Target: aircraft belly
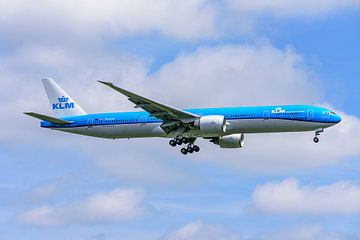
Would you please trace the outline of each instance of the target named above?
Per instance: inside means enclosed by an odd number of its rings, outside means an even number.
[[[79,127],[55,129],[58,130],[77,134],[90,136],[104,138],[126,138],[149,137],[161,137],[166,136],[165,132],[161,129],[159,124],[154,123],[152,124],[132,124],[110,125],[106,125]]]
[[[308,131],[312,131],[321,128],[329,127],[328,124],[306,121],[301,121],[282,119],[242,119],[240,120],[231,120],[229,125],[226,132],[230,134],[235,133],[252,133],[275,132],[287,132]]]
[[[169,134],[168,136],[161,128],[159,123],[147,123],[145,124],[118,124],[89,126],[66,128],[54,128],[56,130],[83,135],[104,138],[131,138],[154,137],[176,137]],[[288,132],[309,131],[313,131],[320,128],[325,128],[331,126],[330,124],[306,121],[300,121],[284,119],[239,119],[237,120],[228,120],[228,124],[225,135],[237,133],[255,133],[278,132]],[[191,130],[184,133],[184,137],[203,137],[199,130]]]

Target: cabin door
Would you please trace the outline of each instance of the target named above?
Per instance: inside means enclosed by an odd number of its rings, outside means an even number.
[[[265,111],[264,110],[263,115],[264,120],[269,120],[270,112],[269,111]]]
[[[269,128],[271,124],[270,119],[270,112],[266,110],[266,111],[263,112],[263,122],[265,127],[268,128]]]
[[[307,112],[307,118],[310,120],[314,118],[314,110],[312,109],[308,109]]]
[[[146,125],[146,116],[141,116],[141,125]]]
[[[88,128],[92,128],[94,123],[94,119],[93,118],[89,118],[87,122]]]

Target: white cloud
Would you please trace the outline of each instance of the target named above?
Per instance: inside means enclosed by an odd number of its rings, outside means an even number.
[[[146,208],[144,202],[145,195],[143,191],[131,189],[116,189],[110,192],[99,193],[91,195],[84,200],[71,203],[59,206],[44,206],[27,211],[22,213],[17,216],[17,220],[21,223],[29,225],[42,226],[57,226],[72,223],[95,222],[99,222],[106,221],[104,222],[131,220],[143,214]]]
[[[123,179],[143,181],[145,185],[151,179],[151,184],[155,183],[160,184],[172,184],[181,182],[185,183],[194,177],[190,173],[186,173],[181,166],[173,166],[174,162],[168,154],[162,153],[158,150],[156,156],[148,153],[153,152],[157,145],[149,143],[147,140],[138,140],[132,143],[128,142],[124,144],[135,144],[141,146],[142,150],[140,152],[138,147],[133,148],[131,147],[126,147],[127,151],[122,151],[120,156],[118,151],[117,154],[107,154],[104,156],[100,156],[96,161],[96,165],[107,172],[113,175]],[[161,141],[166,147],[168,142]]]
[[[44,44],[53,43],[74,44],[79,48],[87,47],[88,51],[95,45],[101,45],[110,39],[154,32],[172,38],[194,41],[201,39],[216,38],[233,34],[252,35],[256,30],[255,24],[259,15],[265,15],[269,14],[282,17],[305,16],[322,16],[345,9],[357,9],[360,5],[359,0],[347,0],[339,1],[335,0],[305,1],[298,0],[292,1],[281,0],[265,1],[254,1],[226,0],[229,9],[224,9],[221,4],[208,0],[190,0],[186,1],[166,0],[149,1],[143,0],[106,0],[102,1],[90,0],[80,0],[75,2],[70,0],[56,1],[39,0],[35,4],[30,0],[18,0],[10,1],[0,0],[0,28],[2,41],[11,42],[11,45],[30,43]]]
[[[256,45],[230,45],[214,47],[202,47],[193,52],[179,55],[175,60],[162,67],[151,79],[151,83],[148,87],[153,92],[158,92],[157,98],[168,99],[179,106],[188,107],[231,106],[300,103],[312,103],[319,99],[319,93],[316,88],[317,84],[316,78],[312,75],[299,54],[289,47],[284,50],[277,49],[267,42]]]
[[[279,17],[297,17],[301,16],[320,17],[336,12],[340,11],[344,9],[352,9],[360,7],[360,0],[344,0],[340,1],[336,0],[319,0],[315,1],[307,0],[294,0],[290,1],[284,0],[271,0],[267,1],[259,0],[248,1],[238,0],[227,0],[229,6],[235,8],[242,13],[247,14],[270,14]]]
[[[187,224],[174,231],[167,234],[161,239],[166,240],[220,240],[224,239],[231,240],[240,239],[240,237],[218,225],[206,224],[201,221],[195,221]]]
[[[223,2],[218,3],[210,0],[190,0],[186,1],[166,0],[149,1],[143,0],[106,0],[102,1],[90,0],[81,0],[74,2],[70,0],[56,1],[39,0],[35,5],[31,0],[16,0],[9,2],[4,0],[0,0],[0,24],[1,40],[9,45],[10,49],[29,44],[61,44],[92,52],[95,46],[114,45],[114,39],[119,39],[130,36],[142,36],[149,33],[157,33],[166,37],[188,41],[195,41],[203,39],[217,39],[231,35],[251,36],[257,36],[256,24],[259,16],[273,15],[282,17],[305,16],[325,16],[330,13],[339,12],[344,9],[356,9],[360,7],[360,0],[348,0],[340,1],[334,0],[306,1],[297,0],[293,1],[276,0],[272,1],[251,1],[225,0],[227,7],[223,8]],[[44,63],[45,65],[57,61],[71,60],[63,52],[62,48],[55,47],[51,55],[46,52],[38,55],[38,62],[42,62],[53,54],[60,56]]]
[[[205,239],[214,240],[232,239],[243,240],[286,240],[290,239],[295,240],[358,240],[359,236],[334,230],[329,231],[318,225],[296,226],[265,233],[261,232],[256,233],[249,236],[243,236],[241,233],[233,231],[217,224],[207,224],[200,221],[195,221],[186,224],[173,231],[166,234],[162,239],[165,240],[201,240]]]
[[[332,184],[314,187],[315,186],[299,186],[299,182],[295,179],[291,178],[278,182],[272,182],[257,186],[252,195],[251,206],[255,208],[256,210],[264,212],[282,214],[356,214],[360,213],[360,186],[356,184],[347,182],[337,182]]]
[[[287,229],[282,229],[274,232],[268,233],[261,233],[249,238],[248,240],[286,240],[290,239],[295,240],[358,240],[360,236],[356,236],[352,234],[335,231],[334,230],[330,231],[326,230],[322,227],[318,225],[306,225],[308,226],[303,226],[291,227]]]
[[[52,46],[39,46],[33,45],[35,46],[28,46],[21,48],[17,49],[17,51],[14,55],[7,58],[2,64],[5,67],[15,68],[13,67],[21,68],[25,68],[27,69],[33,67],[37,67],[41,66],[43,68],[67,68],[74,65],[74,59],[66,49],[60,47]]]
[[[12,33],[11,38],[27,37],[42,40],[47,39],[51,39],[51,41],[60,40],[75,39],[79,37],[84,40],[83,36],[99,39],[102,37],[115,36],[123,36],[135,34],[147,33],[153,31],[159,32],[167,36],[191,40],[205,37],[209,37],[214,35],[213,23],[215,15],[214,11],[211,5],[204,0],[179,1],[163,0],[154,1],[138,0],[106,0],[102,1],[90,0],[81,0],[74,2],[70,0],[60,1],[48,1],[44,0],[35,2],[28,0],[17,0],[9,2],[1,0],[0,3],[0,30]],[[88,44],[87,40],[83,43]]]
[[[48,201],[54,198],[64,194],[69,188],[69,186],[73,183],[73,179],[74,178],[69,175],[65,175],[61,177],[53,180],[51,180],[42,185],[36,187],[32,190],[25,194],[19,197],[19,201],[22,203],[29,204],[34,204],[45,201]]]

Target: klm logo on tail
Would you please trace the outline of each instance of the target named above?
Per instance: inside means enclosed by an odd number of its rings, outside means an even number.
[[[75,105],[75,103],[73,102],[68,102],[69,98],[67,97],[61,96],[63,97],[58,98],[59,103],[53,103],[52,106],[53,110],[64,109],[74,109]]]

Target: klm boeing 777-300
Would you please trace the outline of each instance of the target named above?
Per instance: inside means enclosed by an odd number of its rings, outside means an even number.
[[[341,121],[341,117],[331,110],[325,108],[307,105],[262,106],[248,107],[185,109],[181,109],[158,102],[123,89],[108,82],[98,81],[101,83],[126,96],[128,100],[135,104],[135,108],[140,108],[145,111],[131,112],[123,112],[88,114],[52,79],[47,78],[42,80],[53,111],[56,117],[26,111],[26,114],[41,120],[41,127],[72,133],[95,137],[112,139],[121,138],[134,138],[157,137],[171,138],[169,144],[174,147],[178,145],[186,144],[186,147],[181,148],[181,153],[186,154],[200,151],[199,146],[194,144],[197,138],[207,139],[223,148],[240,148],[244,146],[244,134],[251,133],[287,132],[315,131],[313,142],[318,143],[320,134],[325,128],[333,126]]]

